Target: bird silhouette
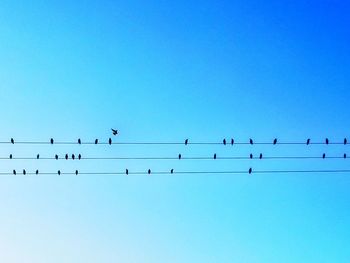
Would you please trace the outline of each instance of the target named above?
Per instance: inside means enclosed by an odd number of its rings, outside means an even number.
[[[249,141],[252,146],[253,144],[253,140],[251,138]]]
[[[23,175],[26,175],[26,171],[27,170],[23,169]]]
[[[65,157],[66,160],[68,160],[68,154],[66,154]]]
[[[275,138],[273,142],[274,145],[278,144],[277,143],[277,138]]]
[[[73,153],[72,156],[71,156],[74,161],[75,159],[75,155]]]
[[[251,174],[252,172],[252,168],[249,168],[248,173]]]
[[[38,153],[37,155],[37,159],[39,159],[40,155]]]
[[[262,159],[263,156],[262,153],[260,153],[259,158],[260,159]]]
[[[79,154],[78,157],[79,160],[81,160],[81,154]]]
[[[81,144],[81,139],[79,137],[78,142],[78,144]]]
[[[325,142],[328,146],[329,143],[329,140],[330,139],[326,138],[325,141]]]
[[[148,174],[151,174],[151,170],[149,168],[148,170]]]
[[[185,139],[185,145],[189,144],[188,143],[188,139]]]
[[[173,175],[174,169],[171,169],[170,173],[171,171],[171,175],[172,173]]]
[[[57,161],[58,159],[58,155],[56,153],[55,158]]]
[[[347,143],[347,138],[344,138],[344,145],[348,144]]]
[[[343,156],[345,160],[347,157],[347,156],[344,152],[344,156]]]
[[[215,160],[217,157],[216,152],[213,157]]]
[[[118,130],[116,130],[112,128],[111,130],[112,130],[113,135],[117,135],[118,134]]]
[[[16,170],[13,170],[13,174],[16,175]]]
[[[178,156],[178,159],[181,159],[182,157],[182,155],[180,153]]]
[[[323,152],[322,158],[325,159],[326,158],[326,154],[324,153]]]
[[[98,144],[98,139],[95,139],[95,144]]]
[[[59,169],[57,173],[59,174],[57,175],[61,175],[61,171]]]
[[[50,141],[51,144],[55,143],[54,142],[53,138],[51,138]]]
[[[253,154],[250,154],[250,159],[253,159]]]
[[[129,173],[128,169],[125,170],[126,175],[130,174]]]
[[[14,144],[14,140],[15,139],[11,138],[11,143]]]
[[[231,145],[235,144],[234,143],[234,139],[232,137],[231,141]]]
[[[226,139],[223,139],[223,144],[226,145]]]
[[[113,144],[112,143],[112,139],[110,137],[109,139],[109,145]]]
[[[310,143],[310,139],[307,139],[307,140],[306,144],[309,145]]]
[[[13,156],[12,155],[11,153],[9,156],[9,157],[11,160]]]
[[[40,174],[39,173],[39,170],[36,170],[36,175]]]
[[[78,175],[78,170],[76,170],[75,173],[75,175]]]

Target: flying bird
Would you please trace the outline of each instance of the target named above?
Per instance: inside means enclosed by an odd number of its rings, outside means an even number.
[[[51,144],[55,143],[54,142],[53,138],[51,138],[50,141]]]
[[[277,138],[275,138],[273,142],[274,145],[278,144],[277,143]]]
[[[253,141],[254,140],[250,139],[250,144],[253,145]]]
[[[217,157],[216,152],[213,157],[215,160]]]
[[[81,144],[81,139],[79,137],[78,142],[78,144]]]
[[[180,153],[178,156],[178,159],[181,159],[182,157],[182,155]]]
[[[40,174],[39,173],[39,170],[36,170],[36,175]]]
[[[148,174],[151,174],[151,170],[149,168],[148,170]]]
[[[172,173],[173,175],[174,169],[171,169],[170,173],[171,171],[171,175]]]
[[[13,170],[13,174],[16,175],[16,170]]]
[[[231,141],[231,145],[235,144],[234,143],[234,139],[232,137]]]
[[[130,174],[129,173],[128,169],[125,170],[126,175]]]
[[[15,139],[11,138],[11,143],[14,144],[14,140]]]
[[[113,135],[117,135],[118,134],[118,130],[116,130],[112,128],[111,130],[112,130]]]
[[[81,160],[81,154],[79,154],[78,157],[79,160]]]
[[[251,174],[252,172],[252,168],[249,168],[249,169],[248,173]]]
[[[113,144],[112,143],[112,139],[110,137],[109,139],[109,145]]]
[[[37,155],[37,159],[39,159],[40,155],[38,153]]]
[[[26,171],[27,170],[23,169],[23,175],[26,175]]]
[[[78,175],[78,170],[76,170],[75,173],[75,175]]]
[[[344,138],[344,145],[348,144],[347,143],[347,138]]]
[[[185,145],[189,144],[188,143],[188,139],[185,139]]]
[[[55,158],[57,161],[58,159],[58,155],[56,153]]]
[[[98,144],[98,139],[95,139],[95,144]]]
[[[307,140],[306,144],[309,145],[310,143],[310,139],[307,139]]]
[[[226,139],[223,139],[223,144],[226,145]]]
[[[325,142],[328,146],[329,143],[329,140],[330,139],[326,138],[325,141]]]

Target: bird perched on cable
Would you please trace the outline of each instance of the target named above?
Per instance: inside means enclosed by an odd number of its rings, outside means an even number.
[[[13,170],[13,174],[16,175],[16,170]]]
[[[231,141],[231,145],[235,144],[234,143],[234,139],[232,137]]]
[[[306,144],[309,145],[310,143],[310,139],[307,139],[307,140]]]
[[[213,158],[216,159],[217,157],[216,153],[215,152]]]
[[[78,157],[79,160],[81,160],[81,154],[79,154]]]
[[[13,156],[12,155],[11,153],[9,156],[9,157],[11,160]]]
[[[175,169],[171,169],[170,173],[173,174],[174,170]]]
[[[14,144],[14,140],[15,139],[11,138],[11,143]]]
[[[325,142],[328,146],[329,143],[329,140],[330,139],[326,138],[325,141]]]
[[[126,175],[130,174],[129,173],[128,169],[125,170]]]
[[[27,170],[23,169],[23,175],[26,175],[26,171]]]
[[[343,158],[344,157],[345,160],[347,158],[347,156],[344,152]]]
[[[39,170],[36,170],[36,175],[40,174],[39,173]]]
[[[50,141],[51,144],[55,143],[54,142],[53,138],[51,138]]]
[[[326,158],[326,154],[324,153],[323,152],[322,158],[325,159]]]
[[[68,154],[66,154],[65,157],[66,160],[68,160]]]
[[[113,144],[112,143],[112,139],[110,137],[109,139],[109,145]]]
[[[277,143],[277,138],[275,138],[273,142],[274,145],[278,144]]]
[[[95,144],[98,144],[98,139],[95,139]]]
[[[249,141],[252,146],[253,144],[253,140],[251,138]]]
[[[61,175],[61,171],[59,169],[57,173],[59,174],[57,175]]]
[[[75,160],[75,155],[73,153],[71,157],[72,157],[72,160]]]
[[[118,130],[112,128],[111,131],[112,129],[112,133],[114,136],[118,135]]]
[[[188,143],[188,139],[185,139],[185,145],[189,144]]]
[[[348,144],[347,143],[347,138],[344,138],[344,145]]]
[[[151,169],[148,169],[148,174],[151,174]]]
[[[55,158],[57,161],[58,159],[58,155],[56,153]]]
[[[78,170],[76,170],[75,173],[75,175],[78,175]]]
[[[252,172],[252,168],[249,168],[248,173],[251,174]]]
[[[250,159],[253,159],[253,154],[250,154]]]
[[[38,153],[37,155],[37,159],[39,159],[40,155]]]
[[[81,139],[79,137],[78,142],[78,144],[81,144]]]
[[[223,139],[223,144],[226,145],[226,139]]]
[[[263,156],[262,153],[260,153],[259,158],[260,159],[262,159]]]

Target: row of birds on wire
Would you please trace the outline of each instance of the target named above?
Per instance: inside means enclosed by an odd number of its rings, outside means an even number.
[[[190,142],[189,139],[186,139],[182,142],[113,142],[112,138],[109,138],[107,143],[105,142],[101,142],[97,139],[93,142],[83,142],[80,138],[75,142],[56,142],[52,137],[48,142],[43,141],[39,142],[31,141],[22,141],[16,142],[12,137],[9,141],[4,141],[0,143],[5,144],[3,143],[16,144],[49,144],[53,145],[54,144],[80,144],[78,145],[85,144],[110,144],[108,145],[117,144],[182,144],[186,145],[193,144],[211,144],[236,145],[234,144],[240,145],[269,144],[275,145],[280,144],[304,144],[308,145],[317,144],[327,144],[325,145],[334,144],[340,144],[347,145],[348,143],[347,138],[344,138],[342,142],[332,142],[327,138],[322,142],[312,142],[311,139],[308,139],[304,142],[279,142],[277,138],[274,139],[270,142],[256,142],[250,138],[248,142],[237,142],[232,138],[229,140],[223,139],[222,142]]]

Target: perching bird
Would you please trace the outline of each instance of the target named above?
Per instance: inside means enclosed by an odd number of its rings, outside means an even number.
[[[16,175],[16,170],[13,170],[13,174]]]
[[[72,156],[71,156],[73,160],[75,159],[75,155],[73,153]]]
[[[78,175],[78,170],[76,170],[75,173],[75,175]]]
[[[112,130],[113,135],[117,135],[118,134],[118,130],[116,130],[112,128],[111,130]]]
[[[129,173],[128,169],[125,170],[126,175],[130,174]]]
[[[11,160],[13,156],[12,155],[11,153],[9,156],[9,157]]]
[[[148,170],[148,174],[151,174],[151,170],[149,168]]]
[[[174,169],[171,169],[170,173],[171,171],[171,175],[172,173],[173,175]]]
[[[344,145],[348,144],[347,143],[347,138],[344,138]]]
[[[57,175],[61,175],[61,171],[59,169],[57,173],[59,174]]]
[[[326,145],[327,144],[329,144],[329,139],[327,137],[325,140]]]
[[[178,156],[178,159],[181,159],[182,157],[180,153]]]
[[[249,168],[249,171],[248,171],[250,175],[252,172],[252,168]]]
[[[309,145],[310,143],[310,139],[307,139],[307,140],[306,144]]]
[[[188,143],[188,139],[185,139],[185,145],[189,144]]]
[[[37,159],[39,159],[39,154],[37,154]]]
[[[36,170],[36,175],[40,174],[39,173],[39,170]]]
[[[263,156],[262,153],[260,153],[259,158],[260,159],[262,159]]]
[[[326,155],[324,152],[322,158],[325,159]]]
[[[50,141],[51,144],[55,143],[54,142],[53,138],[51,138]]]
[[[78,142],[78,144],[81,144],[81,139],[79,137]]]
[[[250,159],[253,159],[253,154],[250,154]]]
[[[344,159],[348,158],[347,157],[347,156],[344,152]]]
[[[226,145],[226,139],[223,139],[223,144]]]
[[[109,145],[113,144],[112,143],[112,139],[110,137],[109,139]]]
[[[254,140],[250,139],[250,144],[253,145],[253,141]]]
[[[95,144],[98,144],[98,139],[95,139]]]
[[[235,144],[234,143],[234,139],[232,137],[231,141],[231,145]]]
[[[215,160],[217,157],[216,152],[213,157]]]
[[[23,175],[26,175],[26,171],[27,170],[23,169]]]
[[[278,144],[277,143],[277,138],[275,138],[273,142],[274,145]]]
[[[55,158],[57,161],[58,159],[58,155],[56,153]]]
[[[11,143],[14,144],[14,140],[15,139],[11,138]]]
[[[66,160],[68,160],[68,154],[66,154],[65,157]]]
[[[81,160],[81,154],[79,154],[78,157],[79,160]]]

